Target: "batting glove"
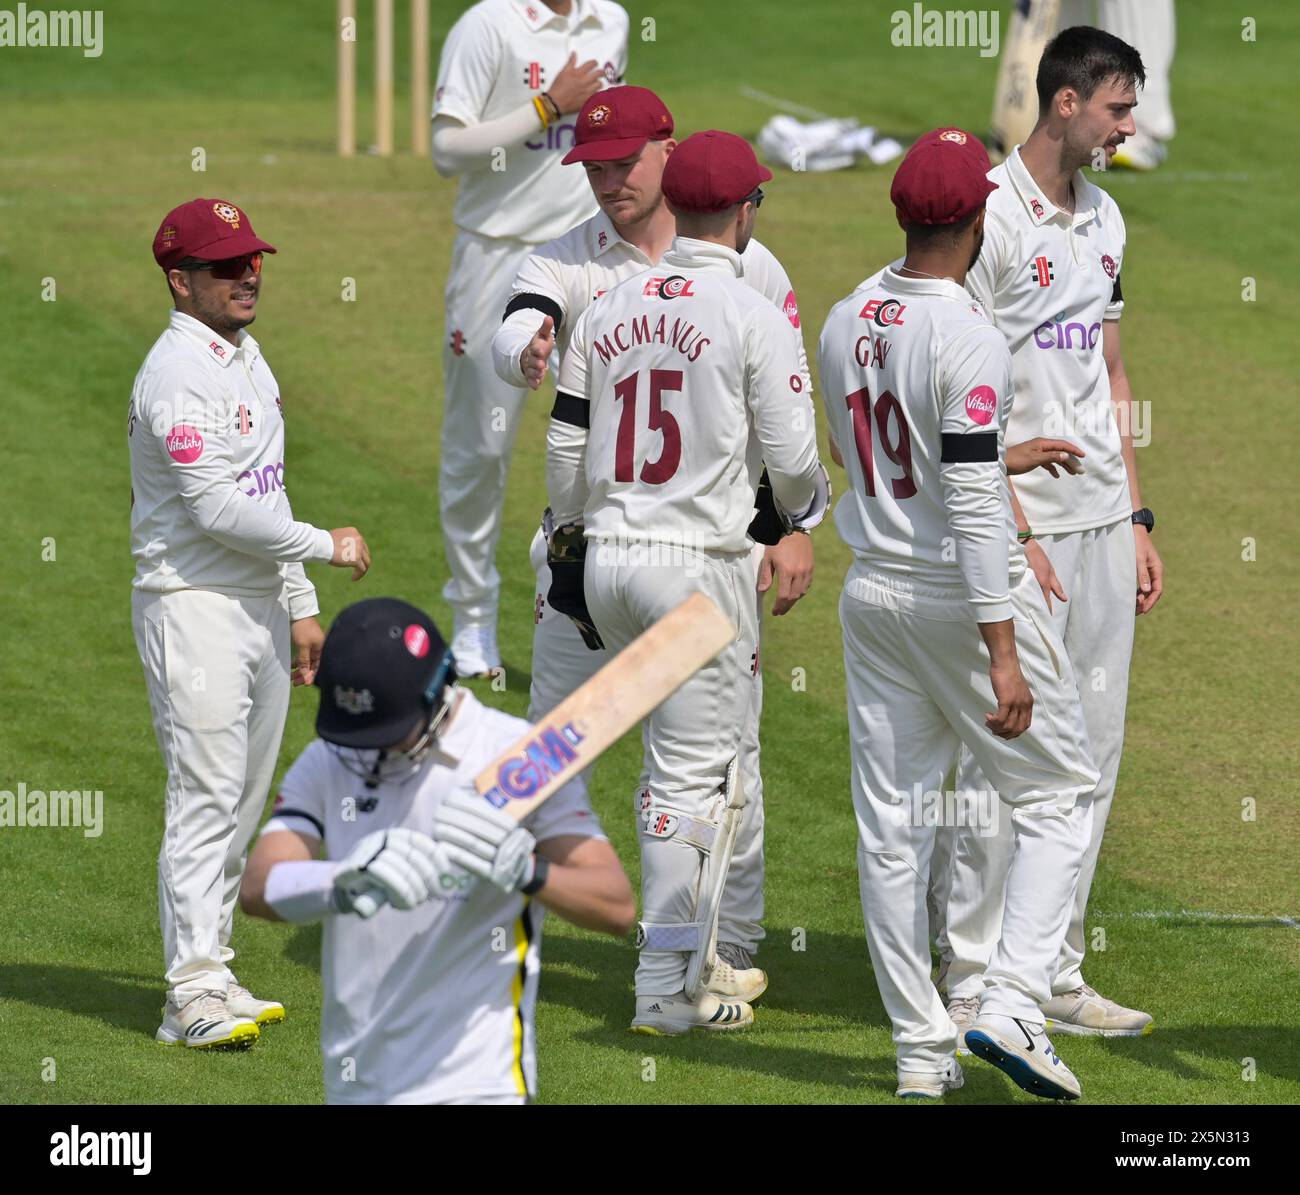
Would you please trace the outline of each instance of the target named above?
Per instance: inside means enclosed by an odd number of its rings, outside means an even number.
[[[425,902],[438,891],[440,874],[451,871],[450,862],[441,845],[426,834],[403,826],[374,832],[364,837],[343,860],[334,880],[334,900],[340,912],[359,912],[369,917],[384,901],[398,909],[409,910]]]
[[[507,814],[490,806],[475,789],[456,789],[446,796],[435,813],[432,830],[450,861],[472,874],[487,880],[507,892],[518,891],[533,878],[535,837]]]

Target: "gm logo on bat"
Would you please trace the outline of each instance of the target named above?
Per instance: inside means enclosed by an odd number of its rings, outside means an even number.
[[[510,800],[524,800],[533,797],[541,788],[578,758],[580,746],[586,737],[573,721],[560,726],[553,726],[542,729],[525,744],[520,752],[499,763],[495,784],[482,795],[494,808],[503,809]]]

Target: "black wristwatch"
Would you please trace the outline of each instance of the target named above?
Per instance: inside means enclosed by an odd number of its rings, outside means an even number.
[[[1153,531],[1155,524],[1155,517],[1152,511],[1148,508],[1144,507],[1132,513],[1132,523],[1136,525],[1141,525],[1145,527],[1149,533]]]
[[[532,895],[537,892],[546,884],[549,871],[549,860],[537,854],[534,858],[534,872],[530,881],[518,890],[523,894]]]

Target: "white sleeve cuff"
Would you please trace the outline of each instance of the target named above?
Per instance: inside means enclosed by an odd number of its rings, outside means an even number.
[[[334,903],[334,879],[341,866],[336,862],[324,861],[286,861],[275,864],[268,874],[264,894],[265,903],[284,921],[294,923],[307,923],[319,920],[338,911]]]

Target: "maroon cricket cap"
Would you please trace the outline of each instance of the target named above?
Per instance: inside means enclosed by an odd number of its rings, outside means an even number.
[[[909,150],[896,171],[890,193],[901,223],[919,225],[943,225],[957,223],[984,204],[989,194],[998,187],[986,177],[992,167],[982,141],[961,129],[948,127],[932,130],[917,140]]]
[[[276,249],[256,236],[245,213],[236,205],[220,199],[196,198],[171,210],[163,220],[153,240],[153,254],[160,267],[167,271],[188,258],[209,261],[216,261],[240,256],[257,251],[275,253]]]
[[[762,183],[773,179],[772,173],[759,163],[750,144],[743,138],[727,132],[708,130],[693,134],[676,147],[666,163],[662,181],[663,194],[676,209],[689,212],[717,212],[740,203]]]
[[[639,150],[648,140],[667,140],[675,130],[673,118],[663,101],[651,90],[639,86],[625,85],[598,91],[585,101],[576,118],[574,147],[562,158],[562,165],[582,161],[610,161],[629,156]]]

